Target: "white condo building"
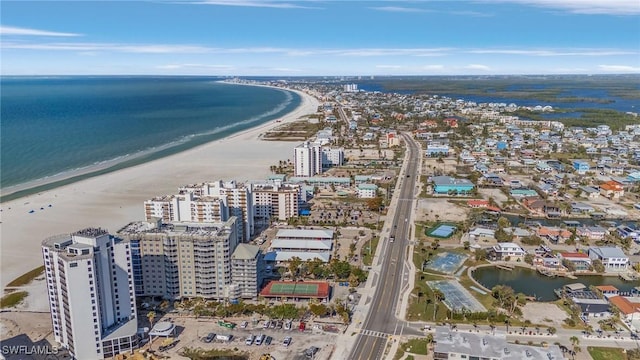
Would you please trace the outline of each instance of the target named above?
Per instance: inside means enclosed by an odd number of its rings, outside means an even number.
[[[179,188],[179,194],[185,194],[189,193],[193,194],[193,200],[189,202],[191,217],[180,218],[172,221],[216,222],[225,221],[234,216],[241,220],[238,224],[242,240],[246,242],[249,241],[254,232],[254,226],[253,219],[254,215],[251,186],[233,181],[216,181],[203,183],[187,185]],[[226,208],[224,209],[216,203],[216,199],[221,199]]]
[[[139,266],[135,269],[135,275],[141,278],[141,286],[137,288],[138,296],[158,296],[169,299],[174,299],[200,297],[221,300],[230,297],[231,273],[231,256],[240,242],[241,235],[238,230],[238,222],[236,217],[232,217],[224,223],[163,223],[159,220],[155,222],[136,222],[130,224],[118,232],[118,235],[127,240],[134,246],[139,248]]]
[[[223,198],[211,196],[198,196],[191,192],[185,192],[180,194],[157,197],[144,201],[145,215],[145,220],[160,219],[165,223],[172,222],[221,222],[229,217],[228,209]]]
[[[322,167],[327,168],[339,166],[342,166],[344,162],[344,148],[339,148],[321,147]]]
[[[294,148],[294,174],[298,177],[311,177],[322,172],[322,161],[321,146],[313,143],[306,142]]]
[[[299,208],[299,204],[301,197],[301,185],[296,185],[257,184],[253,184],[253,196],[255,215],[255,220],[267,225],[271,219],[285,221],[292,217],[298,216]]]
[[[105,230],[97,228],[88,228],[69,235],[61,235],[49,238],[42,242],[42,248],[54,337],[56,341],[68,350],[75,359],[101,359],[111,357],[138,347],[137,322],[130,243],[113,237]]]

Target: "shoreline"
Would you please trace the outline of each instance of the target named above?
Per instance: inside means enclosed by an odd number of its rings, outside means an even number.
[[[234,179],[238,181],[263,180],[270,172],[268,168],[279,160],[292,158],[294,144],[288,141],[260,141],[261,134],[282,124],[296,121],[303,116],[316,113],[319,100],[301,91],[274,87],[281,90],[295,92],[301,98],[298,106],[288,113],[260,124],[215,140],[166,156],[142,163],[90,177],[74,182],[10,200],[1,203],[1,214],[0,232],[2,236],[0,260],[0,278],[3,288],[13,279],[41,265],[41,243],[44,239],[58,234],[74,232],[86,227],[101,227],[113,234],[128,223],[144,219],[143,201],[159,195],[176,193],[179,186],[199,182]],[[250,84],[239,85],[258,86]]]
[[[268,124],[279,118],[286,117],[288,112],[279,117],[274,117],[257,125],[200,143],[170,144],[164,144],[151,149],[141,150],[131,155],[118,157],[102,161],[76,169],[66,170],[56,174],[14,185],[8,186],[0,190],[0,204],[40,192],[50,190],[90,178],[103,175],[111,172],[142,164],[196,148],[205,144],[249,131],[256,127]],[[302,103],[303,99],[299,91],[260,84],[236,83],[222,80],[215,83],[245,86],[251,86],[264,87],[282,91],[288,91],[297,94],[300,98],[300,104],[289,112],[295,112]]]

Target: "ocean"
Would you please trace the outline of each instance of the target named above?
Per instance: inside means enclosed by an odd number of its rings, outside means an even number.
[[[0,98],[0,183],[4,199],[14,189],[27,189],[32,185],[80,175],[86,177],[166,156],[244,130],[280,117],[296,108],[301,100],[297,94],[284,90],[262,87],[220,83],[217,77],[1,77],[0,82],[1,91]]]

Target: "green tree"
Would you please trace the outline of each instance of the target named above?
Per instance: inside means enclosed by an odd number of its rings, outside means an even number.
[[[599,273],[603,273],[605,272],[605,268],[601,260],[597,259],[596,259],[592,261],[592,266],[594,270],[595,271]]]
[[[309,305],[309,309],[311,313],[315,316],[320,317],[326,316],[329,312],[329,308],[326,305],[322,304],[313,304],[313,303]]]
[[[289,261],[288,265],[288,269],[291,275],[292,279],[296,279],[298,272],[299,269],[302,263],[302,261],[299,257],[293,256]]]
[[[506,228],[511,226],[511,224],[507,217],[500,217],[497,223],[499,228]]]
[[[482,261],[486,259],[487,257],[487,251],[484,249],[476,249],[475,252],[475,260],[478,261]]]
[[[445,296],[443,292],[438,289],[434,289],[436,290],[433,290],[433,295],[435,300],[434,307],[434,314],[433,318],[434,320],[436,319],[436,315],[438,304],[438,303],[442,303],[445,299]]]

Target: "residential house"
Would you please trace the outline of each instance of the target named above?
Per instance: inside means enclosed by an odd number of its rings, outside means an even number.
[[[578,227],[576,230],[576,235],[586,238],[590,240],[602,240],[608,232],[608,230],[600,226],[596,225],[594,226],[588,226]]]
[[[546,253],[544,254],[535,256],[533,260],[533,264],[536,266],[540,266],[546,268],[553,269],[557,269],[560,267],[561,263],[561,259],[552,255],[551,253]]]
[[[624,195],[623,185],[617,182],[613,181],[609,181],[600,185],[600,194],[605,197],[611,199],[618,199]]]
[[[568,230],[557,227],[541,226],[536,230],[536,234],[540,237],[544,239],[545,238],[554,243],[563,243],[571,237],[572,233]]]
[[[554,169],[545,161],[538,161],[536,168],[539,172],[550,172]]]
[[[489,252],[489,257],[495,260],[510,261],[523,261],[525,256],[526,252],[521,246],[510,242],[504,243],[499,243],[491,248]]]
[[[595,286],[596,289],[605,296],[608,297],[619,295],[619,291],[615,286],[609,285],[598,285],[600,286]]]
[[[637,242],[640,241],[640,230],[632,228],[628,226],[624,225],[621,225],[616,228],[616,231],[621,238],[626,238],[628,237]]]
[[[589,254],[589,258],[593,260],[600,260],[604,266],[606,272],[611,272],[626,271],[630,265],[630,261],[623,251],[618,247],[590,247],[588,252]]]
[[[590,199],[598,199],[600,195],[600,190],[591,186],[580,186],[579,189],[583,192],[584,196]]]
[[[573,167],[576,173],[580,174],[584,174],[590,170],[590,166],[588,162],[583,160],[574,160],[573,163]]]
[[[557,255],[561,260],[565,260],[572,263],[577,271],[584,270],[589,270],[591,267],[591,260],[588,255],[584,253],[570,252],[564,252]]]
[[[578,306],[580,307],[581,316],[585,318],[595,318],[608,317],[611,315],[609,302],[605,299],[599,298],[575,298],[571,297],[572,301]]]
[[[613,296],[608,299],[612,306],[614,306],[620,311],[621,317],[625,322],[631,322],[640,319],[640,304],[632,302],[627,298],[619,295],[617,296]]]
[[[571,212],[574,214],[588,214],[594,212],[595,210],[593,207],[587,204],[580,202],[572,202],[571,205]]]
[[[510,190],[510,195],[515,198],[536,197],[538,196],[538,194],[535,190],[523,188],[515,188]]]

